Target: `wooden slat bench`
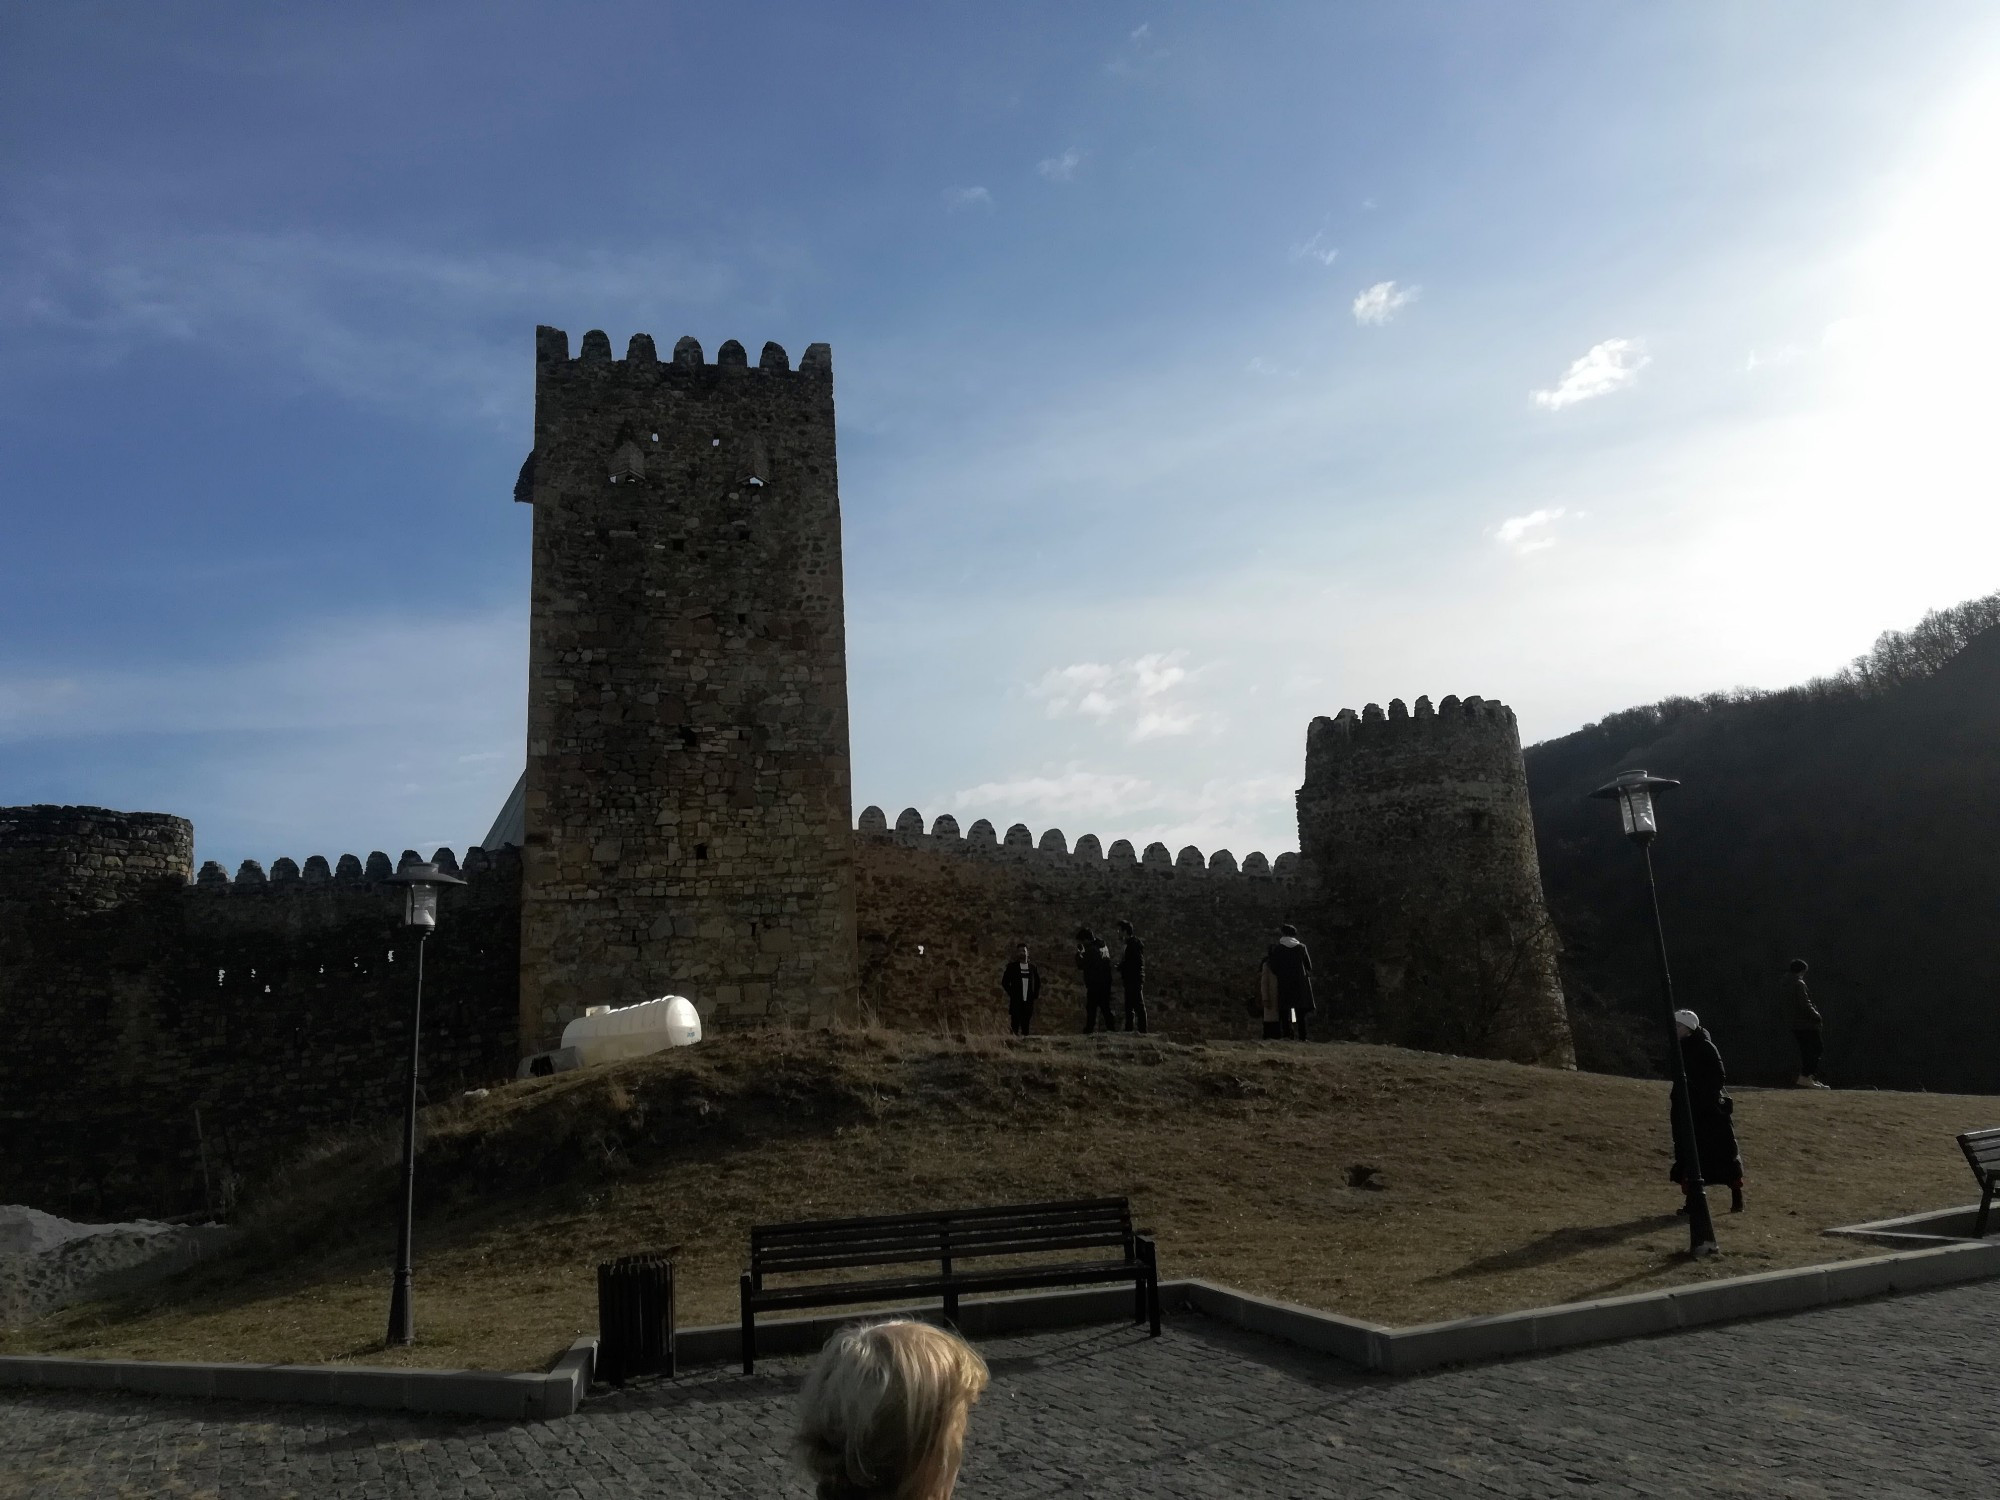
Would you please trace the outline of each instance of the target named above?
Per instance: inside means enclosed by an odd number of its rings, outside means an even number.
[[[1153,1336],[1161,1331],[1155,1244],[1150,1235],[1135,1231],[1127,1199],[1106,1198],[753,1226],[749,1264],[740,1281],[743,1369],[752,1373],[756,1354],[755,1316],[758,1312],[895,1301],[903,1298],[941,1296],[946,1319],[956,1321],[960,1295],[1128,1281],[1134,1283],[1134,1321],[1148,1321]],[[828,1279],[824,1273],[899,1268],[901,1273],[861,1279]],[[1024,1264],[1017,1257],[1056,1254],[1064,1259]],[[1109,1251],[1079,1259],[1068,1252]],[[791,1284],[767,1286],[767,1278],[784,1278]],[[802,1275],[814,1277],[808,1284],[789,1280]],[[989,1263],[1005,1256],[1012,1264]]]
[[[2000,1127],[1961,1134],[1957,1139],[1982,1189],[1982,1197],[1975,1226],[1975,1236],[1984,1238],[1996,1189],[2000,1184]]]

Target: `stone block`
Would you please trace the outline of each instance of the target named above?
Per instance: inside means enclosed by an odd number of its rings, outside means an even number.
[[[1462,1319],[1395,1330],[1384,1337],[1380,1368],[1391,1374],[1409,1374],[1442,1366],[1528,1353],[1536,1348],[1537,1318],[1533,1311]]]
[[[1822,1268],[1829,1302],[1849,1301],[1888,1293],[1895,1288],[1896,1259],[1892,1256],[1874,1256],[1863,1259],[1828,1264]]]
[[[1812,1267],[1789,1271],[1777,1271],[1674,1288],[1666,1294],[1674,1304],[1683,1327],[1791,1311],[1823,1305],[1828,1299],[1823,1269]]]
[[[1390,1330],[1348,1318],[1261,1297],[1202,1280],[1188,1280],[1177,1284],[1187,1307],[1239,1327],[1332,1355],[1361,1369],[1387,1369],[1388,1345],[1397,1335]]]
[[[1679,1311],[1667,1296],[1655,1293],[1540,1308],[1532,1311],[1536,1350],[1552,1350],[1583,1344],[1650,1335],[1669,1331],[1680,1326]]]
[[[2000,1275],[2000,1241],[1961,1246],[1951,1246],[1911,1252],[1897,1256],[1892,1274],[1894,1289],[1900,1291],[1918,1290]]]
[[[120,1361],[119,1388],[172,1397],[207,1398],[218,1394],[216,1387],[218,1373],[231,1367],[204,1362],[160,1362]]]

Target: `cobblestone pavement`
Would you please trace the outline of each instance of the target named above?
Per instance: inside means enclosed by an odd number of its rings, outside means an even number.
[[[1033,1497],[1549,1496],[1553,1495],[1975,1497],[2000,1491],[2000,1284],[1987,1284],[1392,1382],[1192,1315],[1174,1319],[1157,1342],[1120,1326],[985,1341],[995,1381],[971,1421],[961,1500]],[[571,1419],[528,1425],[305,1408],[54,1392],[0,1396],[0,1496],[451,1497],[808,1496],[782,1451],[802,1361],[772,1360],[753,1378],[722,1370],[600,1397]]]

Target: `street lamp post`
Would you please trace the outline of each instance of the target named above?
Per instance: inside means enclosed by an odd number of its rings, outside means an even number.
[[[403,926],[417,934],[416,994],[412,1012],[410,1062],[403,1138],[401,1210],[397,1258],[386,1342],[395,1345],[413,1344],[412,1259],[414,1167],[420,1048],[424,947],[436,924],[438,890],[445,885],[464,886],[466,882],[431,863],[408,864],[388,881],[405,887]]]
[[[1675,1019],[1675,1003],[1649,847],[1658,832],[1652,797],[1653,789],[1680,786],[1677,780],[1650,776],[1643,770],[1627,771],[1589,796],[1618,801],[1624,833],[1641,849],[1647,881],[1655,950],[1663,1000],[1668,1052],[1680,1105],[1677,1123],[1687,1151],[1685,1189],[1687,1197],[1691,1256],[1700,1257],[1719,1253],[1700,1166],[1691,1095]]]

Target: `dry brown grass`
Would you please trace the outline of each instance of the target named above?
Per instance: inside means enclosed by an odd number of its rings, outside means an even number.
[[[731,1321],[749,1224],[761,1221],[1098,1194],[1126,1194],[1159,1238],[1162,1269],[1397,1326],[1878,1253],[1875,1246],[1820,1235],[1825,1227],[1966,1201],[1970,1182],[1951,1136],[1995,1121],[2000,1105],[1981,1097],[1863,1092],[1741,1093],[1736,1117],[1750,1175],[1748,1213],[1716,1217],[1725,1257],[1691,1264],[1667,1171],[1664,1084],[1358,1046],[1172,1042],[1145,1038],[952,1039],[874,1032],[722,1037],[682,1052],[511,1086],[427,1113],[416,1290],[420,1344],[383,1351],[395,1176],[387,1137],[329,1148],[302,1163],[252,1210],[244,1251],[131,1303],[75,1308],[0,1340],[0,1351],[294,1362],[341,1360],[512,1369],[542,1366],[594,1319],[594,1261],[640,1248],[674,1247],[682,1324]],[[1349,1187],[1352,1164],[1379,1167],[1380,1191]]]

